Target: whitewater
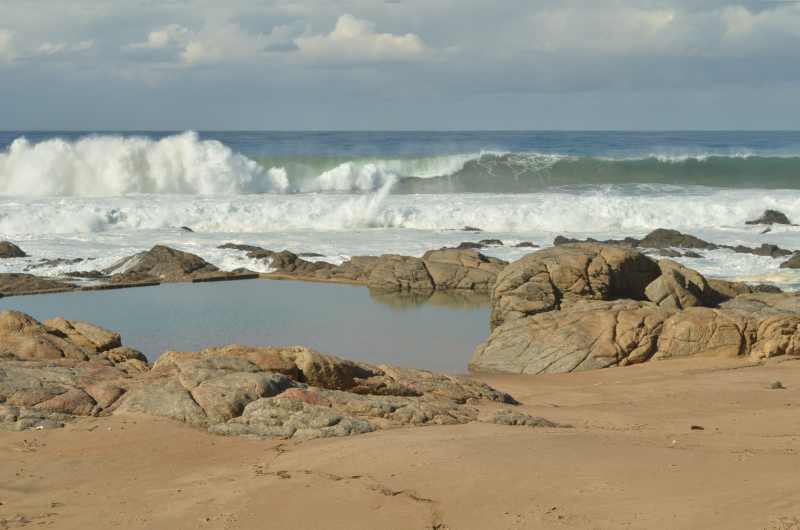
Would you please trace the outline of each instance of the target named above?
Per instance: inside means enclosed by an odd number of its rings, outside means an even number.
[[[556,235],[602,238],[639,237],[658,227],[673,228],[722,244],[758,246],[765,242],[800,250],[799,227],[781,225],[764,234],[764,227],[744,224],[767,209],[777,209],[800,222],[800,135],[793,133],[690,133],[670,136],[656,133],[105,133],[0,133],[0,238],[18,242],[33,257],[0,261],[0,270],[53,275],[107,265],[159,242],[198,254],[226,270],[241,267],[266,271],[268,266],[217,246],[232,241],[322,255],[335,263],[354,255],[389,253],[420,255],[430,249],[478,239],[501,239],[507,244],[484,252],[506,259],[516,259],[527,252],[512,245],[526,240],[547,247]],[[718,250],[684,262],[710,276],[765,281],[791,288],[800,287],[799,273],[779,268],[780,260]],[[41,259],[80,258],[90,262],[36,267]],[[481,233],[463,232],[464,227],[480,227]]]

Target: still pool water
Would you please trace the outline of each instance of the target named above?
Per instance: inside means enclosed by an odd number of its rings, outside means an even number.
[[[486,297],[438,293],[432,296],[376,293],[358,286],[283,281],[250,280],[246,281],[200,284],[172,284],[119,290],[0,298],[0,309],[16,309],[41,320],[62,316],[68,319],[88,321],[121,333],[124,344],[142,351],[153,361],[166,350],[193,351],[207,347],[236,343],[251,345],[302,345],[350,359],[464,374],[474,347],[488,336],[489,306]]]

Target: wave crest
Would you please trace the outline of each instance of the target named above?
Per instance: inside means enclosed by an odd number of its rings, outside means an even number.
[[[56,138],[33,144],[23,137],[16,139],[5,153],[0,153],[0,193],[5,195],[40,196],[114,196],[138,193],[216,195],[267,192],[283,192],[289,188],[288,176],[282,168],[266,169],[254,161],[233,151],[217,140],[199,140],[197,133],[187,132],[154,140],[142,137],[91,136],[71,142]]]

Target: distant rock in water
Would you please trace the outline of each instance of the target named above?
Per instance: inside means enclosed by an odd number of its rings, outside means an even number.
[[[182,226],[181,225],[180,230],[185,232],[192,233],[194,232],[194,230],[186,226]]]
[[[523,241],[514,245],[515,248],[539,248],[539,245],[537,245],[531,242],[527,241]]]
[[[608,240],[597,240],[593,238],[588,238],[584,240],[574,239],[559,235],[553,240],[553,245],[556,246],[579,243],[602,244],[626,247],[635,247],[639,245],[639,240],[631,237],[628,237],[621,240],[616,240],[612,239]]]
[[[485,246],[504,246],[504,242],[498,239],[483,239],[485,240],[480,240],[478,243]]]
[[[758,219],[746,221],[746,224],[751,225],[763,224],[768,225],[779,224],[788,225],[792,224],[786,215],[782,212],[775,210],[767,209]]]
[[[780,267],[781,268],[800,269],[800,253],[797,253],[788,260],[781,264]]]
[[[254,252],[266,250],[264,248],[257,246],[245,244],[226,243],[217,247],[219,249],[227,249],[243,251],[250,252]]]
[[[653,231],[639,241],[637,247],[659,249],[676,247],[679,248],[704,249],[711,250],[718,248],[718,245],[708,242],[694,236],[682,233],[676,230],[659,228]]]
[[[483,232],[483,230],[479,228],[470,226],[466,226],[461,229],[461,230],[467,232]]]
[[[297,254],[299,257],[308,258],[317,258],[326,257],[322,254],[313,252],[301,252]]]
[[[481,249],[485,247],[485,245],[481,243],[477,242],[462,242],[456,247],[454,248],[461,249]]]
[[[27,255],[21,248],[14,244],[8,241],[0,241],[0,259],[11,258],[20,258],[27,257]]]
[[[789,256],[795,253],[789,250],[783,249],[773,244],[766,244],[766,243],[756,248],[752,248],[739,245],[731,249],[738,253],[747,253],[762,256],[768,256],[773,258]],[[724,247],[728,249],[732,247]]]

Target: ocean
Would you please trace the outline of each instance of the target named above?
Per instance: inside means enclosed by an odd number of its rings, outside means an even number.
[[[0,271],[22,271],[44,258],[92,258],[91,262],[38,267],[32,273],[55,276],[69,270],[97,269],[158,242],[195,253],[225,269],[244,267],[266,272],[269,264],[249,260],[240,252],[216,248],[229,241],[260,245],[275,250],[319,253],[327,261],[340,262],[353,255],[389,253],[420,255],[430,249],[478,239],[502,239],[507,245],[486,249],[486,253],[511,261],[531,250],[512,247],[525,240],[547,247],[556,235],[597,238],[639,236],[659,227],[678,229],[717,243],[757,246],[765,242],[800,250],[800,227],[778,225],[764,235],[764,227],[744,224],[768,208],[782,211],[800,223],[800,132],[97,132],[15,131],[0,133],[0,239],[11,239],[33,257],[0,261]],[[681,261],[709,276],[772,283],[790,289],[800,288],[800,272],[778,268],[782,260],[716,249]],[[463,227],[481,228],[481,233],[463,232]]]

